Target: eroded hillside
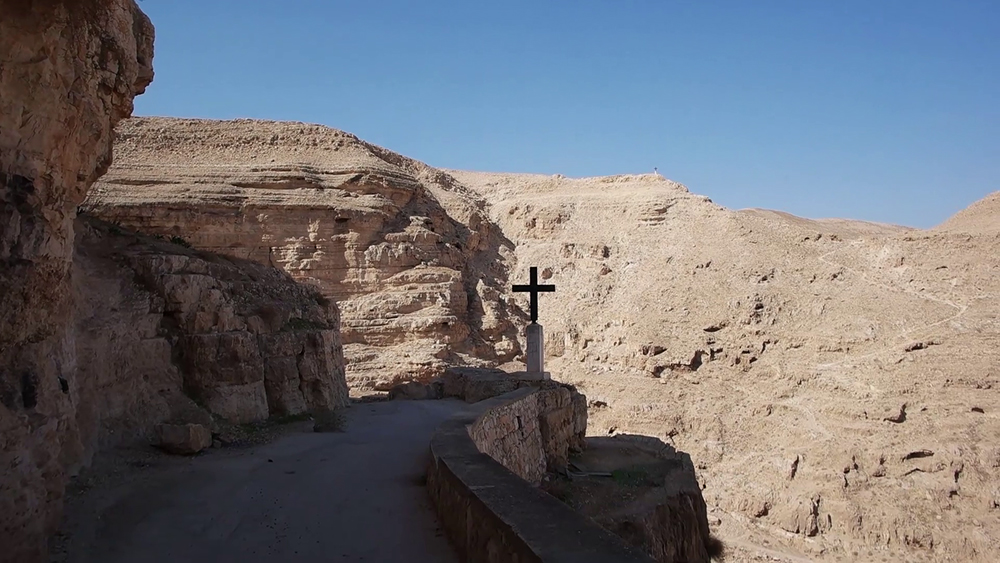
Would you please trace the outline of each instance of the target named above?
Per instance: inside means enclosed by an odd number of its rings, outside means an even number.
[[[199,248],[280,267],[302,282],[313,284],[341,307],[343,341],[350,368],[347,376],[355,389],[386,388],[399,381],[437,376],[447,363],[505,362],[520,354],[516,331],[501,295],[506,284],[509,244],[483,214],[483,200],[438,170],[364,142],[347,133],[312,125],[241,120],[224,122],[140,118],[127,121],[117,129],[116,165],[92,190],[84,207],[98,216],[147,232],[179,237]]]
[[[510,282],[525,279],[530,265],[558,290],[541,298],[549,370],[558,378],[579,385],[591,401],[591,433],[639,433],[660,437],[693,456],[715,524],[735,560],[989,560],[1000,545],[1000,328],[999,321],[1000,217],[995,194],[932,231],[844,220],[813,221],[767,210],[729,211],[675,183],[654,175],[580,179],[547,176],[439,171],[333,130],[303,124],[140,119],[120,127],[118,161],[86,203],[94,212],[138,229],[182,237],[199,247],[279,266],[338,300],[343,310],[349,380],[356,391],[432,375],[447,362],[499,364],[519,358],[526,297],[509,293]]]
[[[591,433],[643,433],[667,440],[696,460],[711,512],[736,561],[769,560],[991,560],[1000,539],[1000,301],[1000,212],[994,194],[933,231],[840,220],[812,221],[766,210],[728,211],[656,175],[574,180],[552,177],[451,172],[458,179],[488,197],[491,215],[515,246],[519,270],[537,263],[557,291],[542,298],[550,370],[581,388],[591,401]]]

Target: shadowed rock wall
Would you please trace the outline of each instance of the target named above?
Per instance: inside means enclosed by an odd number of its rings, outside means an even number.
[[[2,437],[0,497],[0,560],[24,562],[42,560],[46,538],[57,522],[67,471],[80,463],[85,453],[74,419],[78,399],[71,391],[75,387],[76,361],[71,318],[70,268],[73,251],[73,219],[89,185],[110,166],[114,124],[132,112],[132,100],[152,80],[153,27],[132,0],[0,0],[0,433]]]
[[[206,413],[239,423],[346,405],[348,400],[337,307],[312,288],[298,284],[281,271],[258,264],[196,251],[163,241],[122,232],[118,227],[91,219],[77,221],[77,251],[74,263],[79,387],[70,391],[84,393],[77,413],[82,433],[106,446],[128,440],[123,431],[133,436],[147,435],[154,423],[171,418],[180,422],[201,422],[191,413],[192,400]]]
[[[152,79],[153,26],[131,0],[0,0],[0,468],[0,562],[27,563],[46,560],[46,540],[59,522],[66,483],[102,447],[148,439],[155,423],[167,420],[211,423],[213,414],[237,422],[340,406],[348,402],[336,304],[273,268],[236,259],[228,259],[126,232],[118,226],[76,216],[88,188],[110,165],[114,124],[132,112],[132,100]]]

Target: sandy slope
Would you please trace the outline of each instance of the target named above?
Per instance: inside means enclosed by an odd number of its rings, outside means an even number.
[[[940,232],[965,233],[987,235],[1000,233],[1000,222],[998,218],[1000,214],[1000,190],[992,193],[961,211],[942,224],[932,230]]]

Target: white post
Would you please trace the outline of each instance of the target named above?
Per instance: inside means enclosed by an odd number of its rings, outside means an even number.
[[[526,357],[527,371],[529,375],[545,379],[544,364],[544,346],[543,329],[541,325],[536,323],[527,324],[526,330],[527,350]]]

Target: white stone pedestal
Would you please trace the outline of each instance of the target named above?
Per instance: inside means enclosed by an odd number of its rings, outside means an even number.
[[[547,375],[544,370],[544,346],[543,329],[541,325],[536,323],[527,324],[526,331],[526,336],[527,348],[526,355],[527,373],[530,378],[548,379]]]

